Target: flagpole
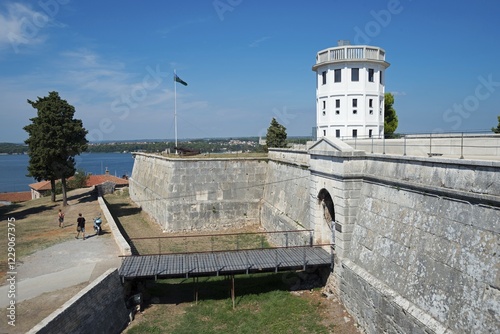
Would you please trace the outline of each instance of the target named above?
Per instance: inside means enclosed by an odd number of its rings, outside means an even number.
[[[177,120],[176,101],[176,82],[177,84],[176,77],[176,71],[174,68],[174,124],[175,128],[174,133],[175,131],[175,152],[177,155]]]

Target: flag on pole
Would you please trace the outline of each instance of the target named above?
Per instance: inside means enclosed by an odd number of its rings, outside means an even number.
[[[187,83],[180,78],[174,73],[174,81],[175,81],[185,86],[187,86]]]

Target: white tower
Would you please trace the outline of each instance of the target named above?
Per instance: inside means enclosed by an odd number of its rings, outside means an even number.
[[[350,45],[349,41],[339,41],[338,46],[319,51],[316,58],[316,63],[311,69],[317,73],[316,97],[317,109],[317,137],[360,138],[383,137],[384,131],[384,113],[385,71],[390,65],[385,59],[385,51],[378,47],[362,45]]]

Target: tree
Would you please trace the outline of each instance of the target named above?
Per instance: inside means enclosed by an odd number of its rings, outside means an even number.
[[[282,148],[287,146],[287,140],[286,142],[287,137],[286,128],[282,125],[277,122],[275,118],[273,118],[269,127],[267,131],[266,140],[266,144],[267,148],[273,147]]]
[[[500,114],[497,118],[498,120],[498,124],[496,128],[492,128],[492,130],[491,128],[492,132],[496,133],[500,133]]]
[[[87,182],[89,178],[89,177],[83,169],[77,169],[75,173],[73,178],[69,179],[67,184],[69,189],[74,189],[83,188],[87,186]]]
[[[398,126],[398,118],[395,110],[393,107],[394,102],[394,98],[393,94],[389,93],[385,93],[384,98],[384,134],[388,137],[392,137]]]
[[[67,179],[75,174],[75,155],[78,155],[86,150],[88,142],[86,138],[87,131],[83,126],[82,120],[74,119],[75,108],[65,100],[62,100],[57,92],[53,91],[46,97],[42,98],[38,97],[37,101],[27,101],[31,106],[37,110],[37,116],[30,119],[32,123],[24,127],[24,130],[28,132],[29,137],[25,142],[28,146],[28,153],[30,157],[28,169],[28,176],[32,176],[39,181],[44,180],[50,180],[51,184],[51,195],[52,201],[55,201],[56,180],[61,180],[63,199],[63,206],[67,205],[66,184]]]

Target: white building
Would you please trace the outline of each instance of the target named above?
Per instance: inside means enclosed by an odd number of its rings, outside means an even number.
[[[317,75],[316,99],[317,107],[317,125],[316,129],[318,138],[325,137],[354,138],[382,137],[384,133],[384,115],[385,71],[390,65],[385,59],[385,51],[378,47],[362,45],[349,45],[349,41],[339,41],[339,46],[322,50],[317,53],[316,62],[312,69]]]

